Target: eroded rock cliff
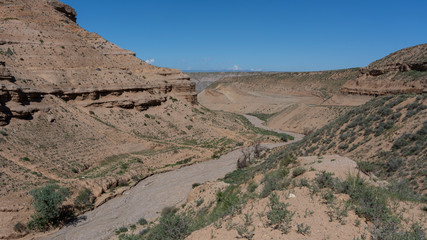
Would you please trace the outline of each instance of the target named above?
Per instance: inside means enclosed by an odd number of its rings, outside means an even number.
[[[372,63],[367,67],[361,69],[357,78],[346,82],[340,90],[344,93],[354,94],[373,95],[398,94],[401,93],[423,93],[427,92],[427,44],[424,44],[400,50]]]
[[[13,118],[31,118],[33,112],[46,109],[50,106],[39,106],[39,102],[47,95],[54,95],[66,101],[73,101],[84,106],[130,108],[134,108],[141,111],[153,106],[159,105],[168,100],[167,96],[172,95],[192,103],[196,103],[195,85],[189,81],[189,77],[178,70],[152,66],[137,58],[133,52],[122,49],[95,33],[90,33],[78,26],[76,22],[76,13],[74,9],[67,5],[55,0],[30,1],[26,0],[0,1],[2,19],[0,19],[0,105],[0,124],[5,125]]]

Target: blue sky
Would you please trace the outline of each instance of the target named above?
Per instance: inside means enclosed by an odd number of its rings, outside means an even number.
[[[151,60],[153,65],[189,70],[233,70],[294,71],[309,71],[337,69],[366,66],[371,62],[399,49],[427,42],[427,0],[386,1],[378,0],[341,0],[337,1],[301,0],[196,0],[129,0],[123,1],[101,0],[62,0],[78,11],[77,22],[89,31],[97,33],[121,47],[135,52],[140,59]]]

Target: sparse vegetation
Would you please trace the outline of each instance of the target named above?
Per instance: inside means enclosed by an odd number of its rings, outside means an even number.
[[[299,167],[295,168],[292,172],[292,175],[294,178],[305,173],[306,171],[307,170],[303,167]]]
[[[145,218],[141,218],[138,220],[138,224],[143,225],[147,225],[148,223],[146,219]]]
[[[69,190],[66,188],[61,188],[60,186],[52,184],[47,185],[33,190],[29,193],[34,197],[33,205],[35,209],[35,213],[31,217],[31,221],[28,223],[29,229],[46,230],[51,226],[55,226],[64,221],[70,218],[69,214],[66,209],[62,208],[62,204],[69,196]]]
[[[85,188],[81,190],[76,198],[75,197],[74,203],[75,207],[80,210],[83,211],[89,209],[90,209],[93,207],[93,203],[95,199],[94,195],[92,193],[89,189]]]
[[[291,225],[292,219],[295,213],[287,209],[290,205],[279,201],[279,197],[277,194],[273,193],[270,197],[269,199],[270,203],[269,202],[270,211],[267,212],[267,217],[269,221],[269,225],[273,226],[273,228],[281,230],[285,234],[289,232]]]

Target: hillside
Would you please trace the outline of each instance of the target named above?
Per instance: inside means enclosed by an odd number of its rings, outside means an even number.
[[[340,89],[344,83],[357,77],[359,69],[348,69],[331,71],[291,73],[260,73],[247,76],[229,77],[216,81],[198,95],[198,99],[201,104],[211,109],[220,109],[231,112],[260,115],[265,114],[269,115],[267,126],[300,133],[308,132],[321,127],[352,107],[362,104],[371,98],[369,96],[349,95],[344,95],[340,93]]]
[[[249,114],[268,117],[267,125],[274,128],[301,133],[308,133],[319,128],[333,120],[353,107],[363,104],[373,96],[388,94],[411,93],[425,93],[427,88],[427,69],[426,65],[427,43],[400,50],[374,62],[364,68],[314,72],[290,73],[261,73],[243,76],[226,77],[214,82],[198,95],[198,99],[201,104],[211,109],[219,109],[231,112]]]
[[[406,184],[420,194],[427,194],[427,184],[425,180],[427,165],[426,159],[427,153],[427,94],[420,95],[402,95],[378,97],[363,105],[348,112],[333,122],[325,126],[307,137],[307,141],[302,144],[300,153],[306,155],[338,154],[349,157],[358,161],[360,169],[367,173],[372,173],[384,179]]]
[[[361,69],[358,78],[352,80],[345,83],[341,89],[343,93],[377,95],[407,93],[427,93],[427,44],[422,44],[412,47],[403,49],[395,52],[383,58],[372,63],[365,68]]]

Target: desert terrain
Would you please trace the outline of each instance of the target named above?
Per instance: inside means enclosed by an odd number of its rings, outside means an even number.
[[[179,70],[154,66],[140,59],[131,51],[123,49],[94,32],[89,32],[76,24],[77,12],[70,6],[56,0],[0,0],[0,196],[0,239],[242,239],[426,239],[427,213],[427,43],[396,51],[362,68],[309,72],[202,72],[185,74]]]

